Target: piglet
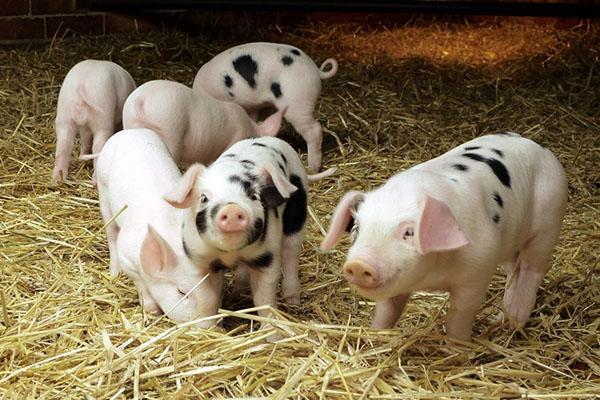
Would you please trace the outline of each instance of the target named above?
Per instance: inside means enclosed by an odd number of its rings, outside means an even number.
[[[314,171],[318,171],[321,165],[321,157],[322,131],[319,123],[313,116],[315,105],[321,90],[321,80],[330,78],[336,74],[338,66],[336,60],[331,58],[324,61],[320,69],[308,55],[295,47],[284,44],[259,42],[245,44],[228,49],[217,55],[201,67],[196,76],[193,85],[194,90],[204,90],[217,99],[234,102],[242,106],[256,119],[259,109],[269,105],[279,110],[287,109],[285,118],[304,139],[307,143],[309,168]]]
[[[75,65],[68,73],[60,89],[55,124],[57,137],[55,163],[53,174],[53,179],[67,179],[72,150],[76,133],[80,133],[80,153],[83,157],[92,151],[97,154],[111,135],[121,129],[122,109],[126,99],[136,86],[134,80],[128,72],[118,65],[110,61],[85,60]]]
[[[307,175],[299,157],[292,147],[282,140],[270,136],[239,141],[230,148],[209,167],[198,164],[192,165],[173,189],[165,198],[174,207],[186,209],[183,230],[183,242],[187,252],[201,270],[210,273],[209,282],[202,288],[206,301],[212,301],[212,314],[216,313],[220,304],[224,270],[237,266],[239,275],[248,274],[255,306],[270,305],[275,306],[278,283],[283,273],[282,287],[283,297],[291,303],[298,304],[299,297],[298,259],[302,244],[307,214]],[[321,178],[333,172],[329,170],[314,179]],[[258,315],[267,316],[268,310],[261,310]]]
[[[548,150],[530,140],[513,133],[502,133],[478,138],[461,145],[438,157],[395,175],[382,186],[368,193],[353,191],[343,197],[334,212],[327,235],[322,244],[324,251],[333,248],[340,239],[346,228],[350,228],[352,241],[343,270],[343,275],[360,294],[376,302],[372,326],[376,328],[391,328],[400,316],[411,293],[415,291],[449,291],[450,305],[446,318],[446,332],[451,339],[470,340],[474,318],[484,299],[488,285],[499,264],[504,264],[508,276],[504,297],[504,311],[513,326],[521,327],[526,323],[535,304],[537,290],[550,266],[551,253],[557,241],[567,201],[567,185],[564,171],[556,157]]]
[[[193,264],[184,251],[181,228],[184,215],[183,211],[172,207],[163,199],[163,194],[181,178],[181,174],[160,137],[157,133],[146,129],[132,129],[119,132],[109,139],[97,159],[97,172],[100,209],[105,223],[112,219],[123,207],[128,206],[106,229],[110,255],[110,271],[113,276],[121,272],[131,278],[138,290],[141,303],[147,312],[166,312],[168,317],[179,322],[186,321],[207,313],[200,291],[191,289],[205,276]],[[209,321],[199,325],[203,327],[211,326],[215,322]]]
[[[195,91],[180,83],[163,80],[155,80],[143,84],[130,95],[125,104],[123,112],[123,123],[125,128],[149,128],[159,133],[176,162],[188,165],[196,162],[208,164],[216,159],[235,142],[249,137],[266,135],[271,136],[276,135],[280,127],[283,110],[271,116],[259,125],[252,121],[242,107],[234,103],[216,100],[204,93]]]

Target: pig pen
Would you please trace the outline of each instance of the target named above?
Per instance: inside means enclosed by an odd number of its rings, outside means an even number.
[[[583,25],[567,30],[508,22],[477,25],[446,21],[415,22],[399,27],[369,29],[356,25],[312,25],[288,31],[277,28],[195,36],[171,32],[128,36],[76,37],[44,43],[0,47],[0,119],[2,126],[0,141],[0,253],[3,262],[0,271],[0,392],[5,399],[80,398],[345,398],[349,399],[436,398],[587,398],[600,394],[600,296],[599,267],[600,197],[600,30],[597,25]],[[301,47],[318,62],[334,56],[340,64],[338,75],[325,82],[316,113],[324,128],[324,167],[338,166],[336,177],[310,185],[308,229],[301,258],[301,306],[281,305],[275,316],[280,341],[268,343],[272,330],[258,331],[250,299],[234,300],[225,295],[222,311],[223,327],[202,331],[142,312],[135,289],[126,277],[111,278],[108,271],[108,250],[95,189],[90,185],[91,164],[73,159],[70,184],[52,183],[55,108],[61,80],[72,65],[86,58],[111,59],[126,68],[139,84],[150,79],[172,79],[190,85],[199,66],[227,47],[254,40],[285,42]],[[473,137],[503,130],[516,131],[549,147],[561,161],[568,175],[570,199],[560,239],[528,325],[520,332],[510,328],[499,319],[505,276],[499,267],[475,323],[473,344],[458,350],[444,342],[443,324],[447,295],[416,293],[394,330],[368,330],[373,304],[351,292],[340,273],[349,240],[327,255],[318,250],[334,206],[347,189],[371,190],[395,172],[436,156]],[[281,135],[302,150],[303,142],[286,124]]]

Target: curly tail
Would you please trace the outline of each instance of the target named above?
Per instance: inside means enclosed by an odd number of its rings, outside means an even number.
[[[337,61],[333,58],[329,58],[324,61],[321,65],[319,71],[319,75],[322,80],[331,78],[332,77],[336,74],[338,69],[338,65]],[[329,64],[330,68],[327,72],[325,70]]]
[[[98,158],[100,153],[95,153],[93,154],[83,154],[78,157],[80,161],[81,160],[85,161],[89,160],[93,160],[97,158]]]
[[[336,167],[332,167],[322,172],[310,175],[307,176],[308,181],[311,182],[319,181],[320,180],[329,177],[333,175],[337,169]]]

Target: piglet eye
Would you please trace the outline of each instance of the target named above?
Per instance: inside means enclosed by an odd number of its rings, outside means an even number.
[[[201,204],[206,204],[208,201],[208,199],[206,195],[205,194],[201,194],[200,199]]]
[[[403,239],[405,240],[409,237],[413,237],[414,235],[414,230],[411,226],[410,228],[407,228],[403,235]]]
[[[186,294],[185,292],[180,289],[178,289],[179,294],[183,296],[187,295]]]
[[[252,192],[251,199],[254,201],[259,201],[260,199],[260,195],[256,192],[254,192],[253,194]]]

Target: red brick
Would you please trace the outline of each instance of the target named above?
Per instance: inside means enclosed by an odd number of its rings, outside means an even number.
[[[31,14],[54,14],[71,13],[77,11],[76,4],[76,0],[31,0]]]
[[[29,15],[29,0],[4,0],[0,8],[0,16],[14,16]]]
[[[67,32],[74,32],[92,35],[100,35],[104,33],[103,15],[98,15],[80,14],[82,15],[59,16],[46,18],[46,32],[48,37],[58,36],[61,37]]]
[[[0,40],[34,39],[45,39],[44,22],[43,18],[31,17],[10,17],[6,18],[0,18]]]

